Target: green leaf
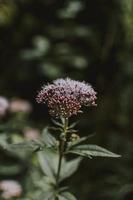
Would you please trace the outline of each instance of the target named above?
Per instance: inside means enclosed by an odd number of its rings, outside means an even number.
[[[23,150],[27,151],[31,151],[34,152],[39,151],[46,148],[56,147],[57,145],[56,139],[48,132],[47,128],[45,129],[44,129],[43,133],[43,137],[39,140],[30,140],[17,143],[9,144],[7,143],[7,139],[4,135],[0,137],[1,141],[0,142],[0,146],[5,149],[9,151],[14,152],[18,149],[19,151],[19,148],[22,152]]]
[[[4,148],[9,151],[14,151],[23,149],[22,150],[34,151],[32,152],[40,150],[45,147],[43,143],[38,140],[28,140],[30,141],[19,142],[21,143],[9,144],[5,145]]]
[[[57,126],[62,128],[63,127],[62,123],[59,122],[53,119],[52,118],[52,122]]]
[[[91,158],[92,156],[107,157],[112,157],[116,158],[121,156],[119,155],[107,150],[106,149],[96,145],[81,145],[79,146],[78,146],[71,148],[72,149],[67,152],[72,153],[87,157]]]
[[[54,179],[55,179],[55,176],[57,172],[58,163],[59,159],[59,155],[55,152],[49,149],[46,149],[46,150],[38,152],[38,159],[41,167],[44,174]]]
[[[74,148],[73,147],[78,145],[81,144],[81,143],[86,141],[90,136],[86,136],[88,137],[84,137],[80,138],[73,142],[70,142],[68,145],[68,149]]]
[[[62,163],[61,174],[60,179],[61,181],[67,178],[73,174],[77,170],[80,163],[82,159],[83,158],[77,158],[75,159],[74,159],[70,161],[64,161],[63,165]]]
[[[38,156],[39,162],[43,172],[45,175],[50,177],[54,180],[56,179],[57,169],[58,168],[59,156],[56,152],[49,149],[46,150],[38,152]],[[77,158],[67,162],[65,158],[62,158],[62,163],[61,167],[60,180],[61,181],[70,176],[76,171],[82,159],[83,158]]]
[[[12,176],[16,175],[21,172],[22,172],[23,168],[23,166],[18,164],[13,164],[15,165],[10,165],[8,166],[4,165],[0,165],[0,175],[1,175],[4,176],[2,175],[7,176]]]
[[[7,145],[7,141],[8,137],[7,137],[6,133],[2,133],[1,135],[0,133],[0,147],[5,148]]]
[[[78,123],[79,122],[75,122],[71,124],[70,125],[68,128],[71,129],[75,127]]]
[[[43,139],[44,144],[49,147],[52,147],[57,145],[57,143],[55,137],[54,137],[48,132],[48,128],[45,128],[43,131],[42,137]]]
[[[43,176],[43,178],[39,177],[42,179],[36,179],[35,177],[34,182],[35,186],[39,188],[40,189],[42,190],[40,191],[46,192],[55,190],[55,186],[54,188],[55,182],[54,183],[53,179],[51,179],[51,178],[47,176]]]
[[[34,188],[36,188],[34,191],[32,190],[28,192],[28,194],[29,200],[44,200],[42,199],[49,200],[55,200],[55,195],[56,197],[57,191],[55,189],[55,182],[52,181],[54,180],[47,176],[40,176],[40,173],[39,176],[34,176],[34,172],[35,171],[31,172],[33,177],[32,179],[34,186]]]
[[[45,193],[44,194],[43,192],[41,197],[40,200],[44,199],[45,196],[45,200],[55,200],[55,196],[56,198],[55,193],[56,192],[50,191]]]
[[[58,195],[58,200],[77,200],[75,196],[72,194],[68,192],[62,192],[62,193]]]

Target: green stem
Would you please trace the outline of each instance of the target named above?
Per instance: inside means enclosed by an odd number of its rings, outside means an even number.
[[[59,186],[59,181],[61,169],[62,160],[64,152],[64,149],[66,141],[66,136],[68,125],[68,119],[64,118],[62,119],[63,127],[63,131],[60,137],[59,146],[59,160],[57,173],[56,180],[56,184],[58,188]]]
[[[59,186],[59,182],[61,167],[62,162],[64,147],[64,141],[60,141],[60,146],[59,155],[59,159],[58,168],[56,180],[57,188]]]

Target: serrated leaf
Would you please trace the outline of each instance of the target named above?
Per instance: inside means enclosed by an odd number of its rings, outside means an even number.
[[[92,156],[107,157],[112,157],[116,158],[121,156],[119,155],[107,150],[106,149],[96,145],[81,145],[79,146],[74,147],[68,152],[72,153],[87,157],[91,158]]]
[[[61,181],[69,177],[75,172],[77,171],[75,170],[77,170],[80,163],[82,159],[83,158],[78,158],[74,159],[70,161],[64,161],[63,166],[62,164],[60,179]]]
[[[38,156],[39,162],[43,172],[44,172],[44,174],[52,178],[52,179],[56,179],[55,178],[57,171],[58,163],[59,159],[59,155],[55,152],[51,150],[47,150],[49,149],[45,150],[40,152],[38,152]]]
[[[72,194],[68,192],[64,192],[58,195],[58,200],[77,200],[75,196]]]
[[[56,146],[56,141],[55,137],[54,137],[48,132],[48,128],[46,128],[43,130],[43,134],[42,135],[44,144],[48,146],[49,147]]]

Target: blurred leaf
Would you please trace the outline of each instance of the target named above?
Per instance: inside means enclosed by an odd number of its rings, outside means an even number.
[[[48,51],[50,47],[50,45],[48,39],[41,36],[36,36],[33,40],[34,47],[35,48],[31,49],[22,50],[20,54],[21,57],[26,60],[30,60],[40,58],[44,56]]]
[[[47,52],[50,46],[48,39],[41,36],[36,36],[33,41],[35,48],[41,53],[42,52],[44,54]]]
[[[55,64],[55,63],[48,62],[44,62],[40,65],[42,73],[51,78],[57,78],[62,75],[62,68]]]
[[[11,23],[16,13],[17,8],[15,3],[12,1],[8,1],[8,3],[1,3],[0,1],[0,25],[7,25]]]
[[[35,181],[35,185],[39,188],[40,188],[40,192],[38,196],[37,194],[37,199],[38,199],[42,200],[44,197],[45,195],[45,199],[49,199],[47,200],[51,199],[55,200],[55,182],[52,181],[54,180],[49,177],[45,176],[40,180],[39,181]]]
[[[30,60],[40,58],[42,55],[43,57],[43,52],[41,52],[37,50],[32,50],[28,49],[30,50],[23,50],[25,51],[22,50],[20,54],[21,57],[26,60]]]
[[[133,25],[132,27],[133,21],[133,1],[131,0],[121,0],[120,3],[121,4],[122,16],[121,15],[122,19],[122,22],[124,26],[123,26],[125,30],[126,37],[126,41],[130,46],[133,42]]]
[[[7,144],[7,138],[8,138],[6,134],[7,133],[3,133],[1,134],[0,135],[0,147],[4,148]]]
[[[60,194],[59,193],[58,198],[60,200],[76,200],[76,197],[72,194],[68,192],[64,192]]]
[[[86,68],[87,68],[88,62],[86,58],[85,60],[85,58],[78,55],[74,55],[76,56],[72,56],[72,58],[70,60],[71,64],[77,69],[82,70]]]
[[[43,130],[42,137],[43,141],[46,146],[49,147],[56,146],[57,144],[55,137],[54,137],[48,132],[48,128],[46,128]]]
[[[20,150],[21,152],[21,149],[24,150],[36,152],[34,151],[38,151],[45,147],[43,143],[38,140],[28,140],[30,141],[25,141],[20,143],[10,144],[6,144],[8,145],[4,146],[4,150],[5,149],[9,151],[13,151]]]
[[[0,165],[0,175],[11,176],[13,176],[21,172],[22,172],[23,168],[24,167],[18,164],[16,165],[15,163],[14,165],[10,165],[8,166],[4,165]]]
[[[38,152],[38,156],[39,162],[44,173],[46,175],[50,177],[54,180],[56,179],[57,169],[58,168],[59,156],[57,153],[51,150],[43,150],[45,151]],[[60,178],[60,181],[65,180],[63,179],[67,178],[73,174],[77,169],[82,159],[83,158],[77,158],[70,161],[66,161],[65,157],[64,159],[63,157],[62,162]]]
[[[40,165],[44,174],[50,177],[55,180],[55,176],[57,172],[57,169],[59,157],[58,154],[53,151],[49,150],[43,150],[45,151],[38,152],[38,157]]]
[[[57,145],[56,140],[53,136],[49,133],[47,128],[46,127],[43,131],[42,138],[39,139],[41,140],[30,140],[17,143],[9,144],[6,142],[6,137],[5,135],[1,135],[1,139],[0,144],[3,148],[9,151],[15,151],[20,149],[21,150],[30,151],[34,152],[39,151],[45,148],[55,147]]]
[[[71,0],[73,1],[68,1],[68,2],[64,9],[62,9],[59,13],[59,17],[62,18],[74,18],[79,11],[83,9],[83,3],[82,3],[79,1],[75,1]]]
[[[87,157],[91,158],[92,156],[107,157],[112,157],[116,158],[121,156],[119,155],[114,153],[105,149],[105,148],[100,147],[96,145],[82,145],[78,146],[71,148],[72,149],[68,151],[68,153],[72,153]]]
[[[55,200],[55,196],[56,198],[55,193],[54,191],[48,191],[50,192],[43,193],[40,195],[39,200],[40,200],[44,199],[45,196],[45,199],[46,200]]]
[[[72,159],[74,160],[64,162],[62,166],[60,178],[61,181],[67,178],[73,174],[77,170],[79,165],[82,160],[82,158],[75,158],[77,159]]]
[[[39,187],[39,189],[40,187],[42,191],[46,192],[52,190],[53,190],[54,183],[52,178],[51,180],[51,178],[47,176],[43,176],[43,177],[42,179],[40,176],[38,181],[37,178],[34,180],[35,186]],[[41,180],[39,179],[41,178]]]

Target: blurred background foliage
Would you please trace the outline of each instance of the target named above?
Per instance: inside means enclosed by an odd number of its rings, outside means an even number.
[[[10,114],[1,120],[1,126],[7,128],[1,128],[1,142],[8,135],[10,141],[21,141],[24,137],[23,130],[28,127],[40,130],[50,121],[46,107],[37,105],[35,98],[37,92],[43,84],[59,77],[70,77],[74,79],[83,80],[90,82],[98,93],[97,108],[89,109],[85,110],[84,114],[75,118],[82,119],[78,125],[80,135],[86,135],[92,133],[97,133],[89,141],[94,142],[122,155],[121,159],[103,159],[84,160],[77,173],[70,180],[70,188],[77,195],[78,199],[93,200],[133,200],[133,194],[133,125],[132,121],[133,117],[133,26],[133,0],[93,0],[21,0],[0,0],[0,91],[0,95],[9,99],[16,98],[25,99],[32,103],[33,109],[31,113],[21,116],[19,113],[15,114]],[[0,157],[1,162],[0,167],[0,179],[18,179],[24,187],[23,199],[28,200],[27,193],[34,190],[33,184],[29,185],[31,168],[36,183],[40,176],[40,171],[34,172],[33,168],[38,168],[36,159],[30,155],[10,155],[1,150]]]

